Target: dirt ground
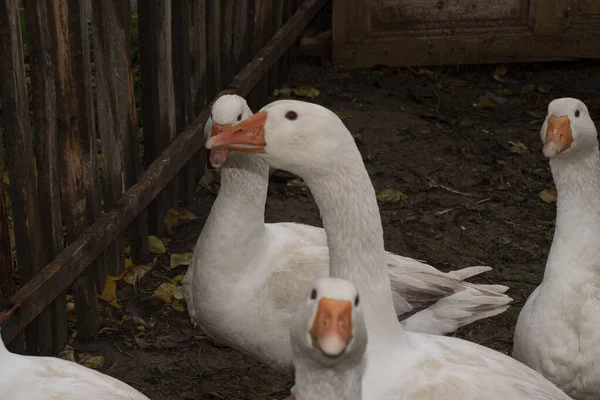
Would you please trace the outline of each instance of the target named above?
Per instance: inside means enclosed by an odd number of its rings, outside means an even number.
[[[513,330],[521,306],[541,279],[554,228],[555,206],[551,194],[542,200],[539,192],[554,188],[549,167],[541,152],[540,129],[549,100],[558,97],[576,97],[586,102],[593,117],[599,114],[600,100],[594,93],[600,82],[598,64],[590,62],[507,65],[506,72],[496,66],[449,67],[428,69],[386,69],[366,71],[335,71],[332,67],[297,64],[290,77],[290,87],[306,85],[320,90],[319,96],[309,99],[339,113],[356,138],[377,192],[387,189],[401,191],[406,197],[399,201],[380,203],[387,250],[426,261],[444,271],[474,265],[490,265],[495,269],[474,281],[508,285],[515,302],[507,312],[461,329],[456,336],[508,353],[511,349]],[[292,379],[228,348],[216,347],[199,331],[192,328],[186,313],[173,310],[170,306],[151,296],[159,284],[185,272],[185,267],[169,268],[169,256],[159,256],[154,268],[139,283],[135,290],[119,282],[119,302],[124,308],[120,311],[111,309],[98,341],[87,345],[73,343],[76,350],[106,356],[103,371],[128,383],[155,399],[281,399],[288,394]],[[295,221],[321,226],[318,211],[308,190],[278,173],[272,178],[266,212],[268,222]],[[199,189],[197,203],[190,208],[200,219],[179,229],[167,248],[168,254],[191,251],[215,196],[204,189]],[[114,322],[124,315],[125,319],[119,325]]]

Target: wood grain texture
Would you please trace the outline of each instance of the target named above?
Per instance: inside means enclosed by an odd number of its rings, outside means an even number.
[[[210,114],[211,102],[190,125],[147,169],[138,183],[128,190],[117,203],[115,209],[103,215],[61,253],[34,278],[20,289],[11,299],[12,306],[7,310],[0,312],[1,335],[5,343],[10,343],[49,303],[49,299],[53,299],[83,271],[114,239],[120,235],[135,218],[138,213],[146,207],[204,144],[203,127]],[[255,85],[297,39],[303,30],[318,11],[326,4],[328,0],[306,0],[294,15],[256,55],[254,59],[233,79],[228,89],[219,94],[236,93],[245,97]]]
[[[222,10],[220,4],[220,0],[206,0],[206,11],[207,41],[206,45],[207,51],[207,98],[211,99],[218,93],[221,88],[222,77],[221,62],[221,42],[222,38],[221,21],[221,14]]]
[[[38,249],[41,247],[41,235],[37,192],[35,180],[31,124],[29,118],[29,107],[26,89],[24,61],[19,12],[17,0],[1,0],[0,5],[0,75],[0,92],[3,109],[3,138],[7,149],[10,184],[8,188],[12,208],[19,274],[21,283],[29,282],[41,267]],[[51,329],[45,316],[43,320],[38,320],[31,325],[26,332],[27,353],[32,354],[40,354],[40,329]],[[46,338],[41,344],[43,352],[47,353],[51,347],[51,341]]]
[[[0,302],[7,302],[16,291],[15,283],[13,277],[13,272],[14,262],[12,252],[10,236],[10,224],[8,212],[8,199],[4,183],[2,178],[4,175],[4,161],[0,159],[0,243],[3,243],[0,247]],[[3,147],[2,140],[0,140],[0,154],[3,154]]]
[[[26,17],[31,65],[36,65],[31,70],[31,85],[33,120],[35,135],[35,151],[37,171],[37,182],[39,198],[44,200],[39,206],[41,241],[39,252],[41,266],[47,264],[64,248],[61,195],[58,157],[57,124],[56,64],[56,10],[52,5],[52,1],[23,0],[26,11]],[[55,299],[48,311],[52,327],[44,336],[52,339],[52,351],[40,350],[43,355],[57,355],[67,343],[68,333],[66,306],[66,291]]]
[[[143,95],[144,100],[142,104],[144,129],[144,160],[147,167],[154,161],[176,136],[176,129],[172,53],[172,36],[171,2],[166,2],[159,0],[142,1],[138,6],[139,20],[140,52]],[[162,236],[164,231],[164,217],[170,207],[176,207],[178,191],[178,181],[174,180],[169,186],[168,190],[160,194],[152,204],[148,207],[149,231],[152,235]]]

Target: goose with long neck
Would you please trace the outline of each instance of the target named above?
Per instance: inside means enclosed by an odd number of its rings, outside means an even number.
[[[20,355],[9,352],[0,338],[0,399],[5,400],[60,399],[83,400],[91,399],[106,400],[150,400],[145,395],[117,379],[72,362],[52,357],[41,357]]]
[[[555,231],[542,282],[529,297],[518,318],[514,339],[514,357],[541,373],[572,397],[579,400],[600,399],[600,298],[600,155],[596,129],[585,104],[579,100],[571,98],[554,99],[548,106],[548,114],[541,130],[544,156],[548,157],[557,191],[557,210]]]
[[[292,319],[290,326],[290,340],[294,358],[295,376],[294,396],[296,400],[362,400],[362,376],[364,368],[364,355],[367,345],[368,339],[358,291],[352,283],[346,280],[325,277],[315,281],[309,290],[309,294],[302,303]]]
[[[360,155],[349,131],[334,113],[319,105],[286,99],[269,104],[251,118],[224,129],[219,135],[211,137],[206,144],[207,148],[235,151],[254,152],[272,166],[297,174],[305,180],[319,205],[330,251],[330,276],[350,280],[359,290],[369,338],[366,353],[366,365],[362,382],[364,399],[479,400],[485,399],[540,400],[570,399],[567,395],[534,370],[503,354],[461,339],[405,331],[396,319],[384,256],[381,222],[373,188]]]
[[[192,322],[201,326],[205,333],[217,341],[247,353],[268,364],[292,368],[292,358],[287,331],[291,313],[315,278],[328,275],[329,253],[325,232],[322,228],[296,223],[264,223],[264,214],[268,185],[268,164],[257,155],[215,149],[210,152],[211,164],[221,167],[221,187],[195,248],[192,262],[183,281],[184,295]],[[419,261],[387,252],[384,256],[389,267],[387,271],[390,277],[395,311],[407,330],[438,334],[449,333],[471,322],[498,314],[507,309],[511,299],[503,294],[508,288],[500,285],[479,285],[468,283],[464,279],[492,269],[488,267],[471,267],[445,273]],[[217,99],[211,110],[211,117],[205,127],[205,138],[218,134],[226,127],[253,116],[244,98],[236,95],[225,95]],[[405,319],[405,314],[414,313]]]

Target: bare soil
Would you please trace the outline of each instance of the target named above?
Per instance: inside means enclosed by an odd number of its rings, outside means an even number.
[[[541,280],[554,228],[555,203],[542,201],[540,192],[554,187],[548,165],[541,152],[540,129],[549,101],[557,97],[576,97],[586,102],[593,117],[599,113],[600,99],[596,94],[600,81],[597,62],[577,62],[507,65],[507,73],[502,82],[493,78],[496,66],[449,67],[429,69],[387,69],[363,71],[337,71],[330,67],[298,64],[290,75],[290,88],[305,85],[318,89],[320,94],[310,100],[339,112],[356,138],[376,190],[394,189],[406,195],[404,200],[380,204],[387,250],[426,261],[444,271],[474,265],[490,265],[495,269],[475,281],[508,285],[515,302],[507,312],[461,329],[456,336],[508,353],[511,349],[513,330],[519,312],[527,297]],[[287,396],[293,378],[267,367],[229,348],[216,346],[190,324],[188,316],[151,296],[159,284],[185,272],[185,267],[169,268],[169,254],[190,251],[200,232],[215,196],[201,187],[191,209],[200,219],[179,229],[167,247],[167,255],[159,256],[153,270],[140,281],[135,290],[119,281],[119,302],[124,309],[107,308],[105,326],[98,341],[90,344],[72,343],[76,350],[106,356],[102,371],[129,383],[154,399],[279,399]],[[318,210],[308,189],[294,184],[286,174],[277,173],[272,178],[266,212],[268,222],[293,221],[321,226]],[[144,331],[137,327],[146,323]]]

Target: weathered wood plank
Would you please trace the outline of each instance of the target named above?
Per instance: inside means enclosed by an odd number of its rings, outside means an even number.
[[[254,15],[249,13],[249,0],[239,0],[234,10],[233,17],[232,48],[231,52],[233,72],[234,75],[238,73],[248,61],[249,53],[247,50],[249,41],[246,34],[249,21],[254,19]],[[251,9],[254,10],[254,4],[251,4]]]
[[[207,84],[207,51],[206,44],[207,40],[206,19],[206,0],[188,0],[190,6],[188,19],[190,47],[190,71],[191,89],[194,115],[198,115],[207,103],[208,99]]]
[[[231,80],[235,74],[234,68],[236,60],[233,51],[233,45],[235,24],[234,17],[238,1],[234,0],[221,0],[221,20],[219,25],[221,28],[221,41],[220,45],[221,69],[222,69],[221,78],[219,85],[219,90],[225,87]]]
[[[271,0],[271,6],[269,12],[270,27],[269,32],[269,40],[272,35],[276,33],[281,26],[283,19],[283,14],[284,6],[283,2],[276,0]],[[270,96],[273,90],[277,87],[279,80],[278,73],[279,75],[279,65],[282,60],[279,60],[277,64],[273,66],[272,70],[268,72],[267,92],[267,96]]]
[[[176,132],[182,132],[194,118],[191,86],[189,20],[190,5],[188,0],[176,0],[173,9],[173,60],[175,95],[176,117]],[[188,163],[180,174],[180,190],[179,199],[184,204],[192,203],[194,198],[198,165],[194,163]]]
[[[147,169],[138,183],[128,190],[117,203],[116,208],[103,215],[49,264],[33,279],[21,288],[11,299],[12,306],[7,310],[0,313],[1,334],[5,343],[10,343],[20,331],[38,315],[47,305],[50,300],[54,298],[71,282],[109,245],[118,237],[135,218],[138,213],[145,208],[179,171],[186,163],[204,144],[203,127],[210,114],[210,103],[183,133],[178,136],[173,142]],[[295,14],[261,50],[255,57],[232,81],[229,88],[220,94],[237,93],[242,96],[246,96],[259,80],[277,61],[297,38],[316,13],[326,4],[328,0],[306,0]]]
[[[138,4],[140,47],[140,54],[143,91],[143,99],[144,158],[146,166],[150,165],[169,144],[176,135],[176,131],[173,72],[172,65],[172,32],[171,3],[160,0],[147,0]],[[176,207],[178,191],[177,187],[178,183],[176,179],[169,186],[168,190],[160,194],[148,209],[150,233],[161,236],[164,231],[164,218],[169,207]]]
[[[90,92],[89,54],[87,44],[87,32],[80,6],[80,0],[58,0],[52,3],[56,8],[58,37],[57,42],[57,95],[62,100],[57,102],[57,124],[62,202],[67,244],[76,241],[88,224],[88,218],[99,212],[99,206],[96,202],[100,195],[97,184],[97,152],[91,152],[96,147],[95,140],[89,137],[94,132],[93,119],[91,115]],[[95,294],[96,266],[91,266],[73,283],[73,288],[76,311],[76,324],[78,337],[83,340],[89,340],[97,334],[98,320],[97,299]]]
[[[280,59],[279,64],[278,81],[276,86],[281,87],[286,83],[288,71],[292,64],[293,50],[293,44],[285,55]],[[286,23],[295,11],[297,7],[294,1],[289,1],[285,3],[283,11],[283,23]]]
[[[0,243],[2,244],[0,247],[0,302],[8,301],[16,291],[15,284],[13,278],[13,269],[14,263],[11,246],[10,233],[10,225],[7,204],[7,194],[3,180],[4,172],[4,161],[0,158]],[[3,154],[3,144],[0,137],[0,155]]]
[[[25,82],[25,73],[18,0],[1,0],[0,5],[0,74],[0,90],[3,112],[4,141],[9,155],[8,162],[8,170],[10,178],[9,193],[12,207],[20,283],[28,282],[42,266],[39,262],[39,250],[41,242],[37,192],[35,182],[32,136],[31,126],[29,118],[29,108]],[[50,329],[47,319],[35,321],[26,332],[27,353],[39,355],[40,329]],[[52,342],[46,338],[41,344],[46,353]]]
[[[221,68],[221,43],[222,39],[221,22],[222,22],[220,0],[206,0],[207,50],[207,98],[213,98],[222,88],[222,78],[223,74]]]
[[[255,54],[264,45],[264,41],[268,27],[268,14],[269,0],[255,0],[254,17],[254,31],[252,34],[252,49],[251,54]],[[265,75],[257,84],[249,96],[248,102],[252,110],[256,110],[263,106],[266,99],[267,90],[266,89],[267,80]]]
[[[363,41],[367,36],[370,30],[369,0],[348,0],[344,1],[336,0],[333,3],[333,13],[334,17],[332,23],[333,61],[341,63],[351,63],[355,55],[355,47]]]
[[[131,11],[129,3],[116,0],[108,0],[99,4],[92,12],[94,43],[94,54],[97,85],[98,123],[101,142],[105,183],[104,210],[110,210],[123,192],[137,181],[141,172],[138,132],[129,49],[131,37]],[[129,231],[129,240],[132,257],[138,261],[144,260],[149,257],[147,219],[145,214],[141,214]],[[108,271],[115,275],[121,272],[123,265],[124,240],[120,239],[115,246],[116,253],[108,251],[110,256],[116,255],[118,262]]]
[[[50,262],[64,247],[61,197],[58,158],[57,127],[56,64],[56,29],[54,9],[50,1],[24,0],[31,65],[36,65],[31,71],[31,88],[35,135],[35,148],[37,172],[37,182],[39,198],[45,200],[39,204],[40,220],[45,222],[40,225],[41,233],[41,242],[39,250],[40,266]],[[57,355],[67,343],[68,333],[65,292],[57,297],[47,311],[52,326],[50,335],[45,335],[53,340],[51,351],[40,348],[40,352],[45,355],[52,354]]]

